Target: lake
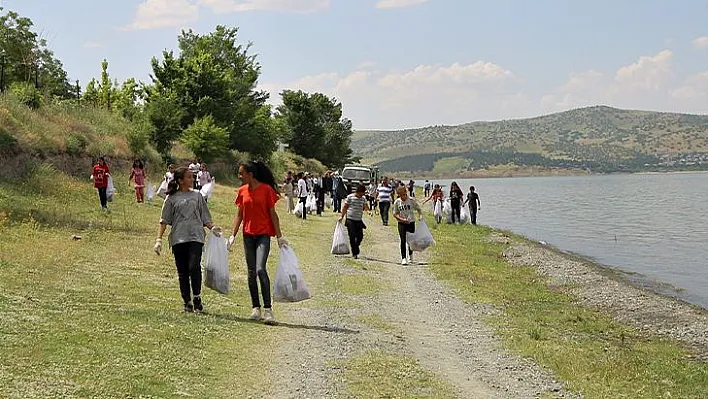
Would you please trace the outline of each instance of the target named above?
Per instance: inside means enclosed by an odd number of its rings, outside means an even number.
[[[678,289],[671,294],[708,309],[708,174],[704,173],[671,174],[603,175],[588,176],[479,179],[457,179],[465,194],[473,184],[480,196],[481,210],[478,214],[478,223],[515,232],[537,241],[543,241],[562,250],[586,257],[598,263],[626,272],[637,273],[644,282],[668,283]],[[446,198],[451,180],[436,180],[435,183],[445,184]],[[424,180],[416,180],[421,186]]]

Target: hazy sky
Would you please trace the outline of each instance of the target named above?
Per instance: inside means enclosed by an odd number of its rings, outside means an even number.
[[[175,47],[179,29],[191,28],[200,33],[209,32],[218,24],[238,26],[242,42],[252,41],[262,67],[260,86],[271,93],[271,102],[278,103],[280,91],[285,88],[324,92],[340,99],[355,128],[385,129],[531,116],[587,105],[605,104],[625,108],[708,113],[708,2],[688,0],[608,0],[582,1],[542,0],[531,1],[421,0],[3,0],[2,5],[32,19],[73,78],[84,82],[99,75],[101,59],[108,58],[112,76],[122,80],[131,76],[149,82],[150,58]]]

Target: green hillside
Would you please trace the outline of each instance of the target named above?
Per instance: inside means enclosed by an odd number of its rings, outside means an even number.
[[[440,160],[453,157],[455,162],[442,162],[449,165],[459,165],[458,170],[449,172],[472,171],[500,165],[514,165],[528,167],[580,169],[602,172],[671,169],[687,170],[708,168],[708,116],[642,111],[622,110],[604,106],[596,106],[528,119],[487,122],[475,122],[457,126],[436,126],[398,131],[358,131],[353,138],[352,149],[367,162],[378,163],[384,171],[440,172]]]

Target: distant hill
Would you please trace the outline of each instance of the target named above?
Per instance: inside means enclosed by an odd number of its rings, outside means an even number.
[[[595,106],[527,119],[469,123],[457,126],[436,126],[396,131],[357,131],[353,137],[352,148],[365,161],[378,164],[384,171],[396,172],[405,171],[415,172],[456,173],[490,168],[499,165],[513,165],[532,168],[582,169],[598,172],[708,169],[708,116],[617,109],[605,106]]]

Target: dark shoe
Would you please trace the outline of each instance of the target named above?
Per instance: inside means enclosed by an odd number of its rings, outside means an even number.
[[[193,312],[194,310],[194,306],[192,302],[190,301],[184,305],[184,311],[187,312]]]
[[[202,312],[203,310],[203,306],[202,302],[201,297],[194,297],[193,302],[194,306],[194,310],[198,312]]]

